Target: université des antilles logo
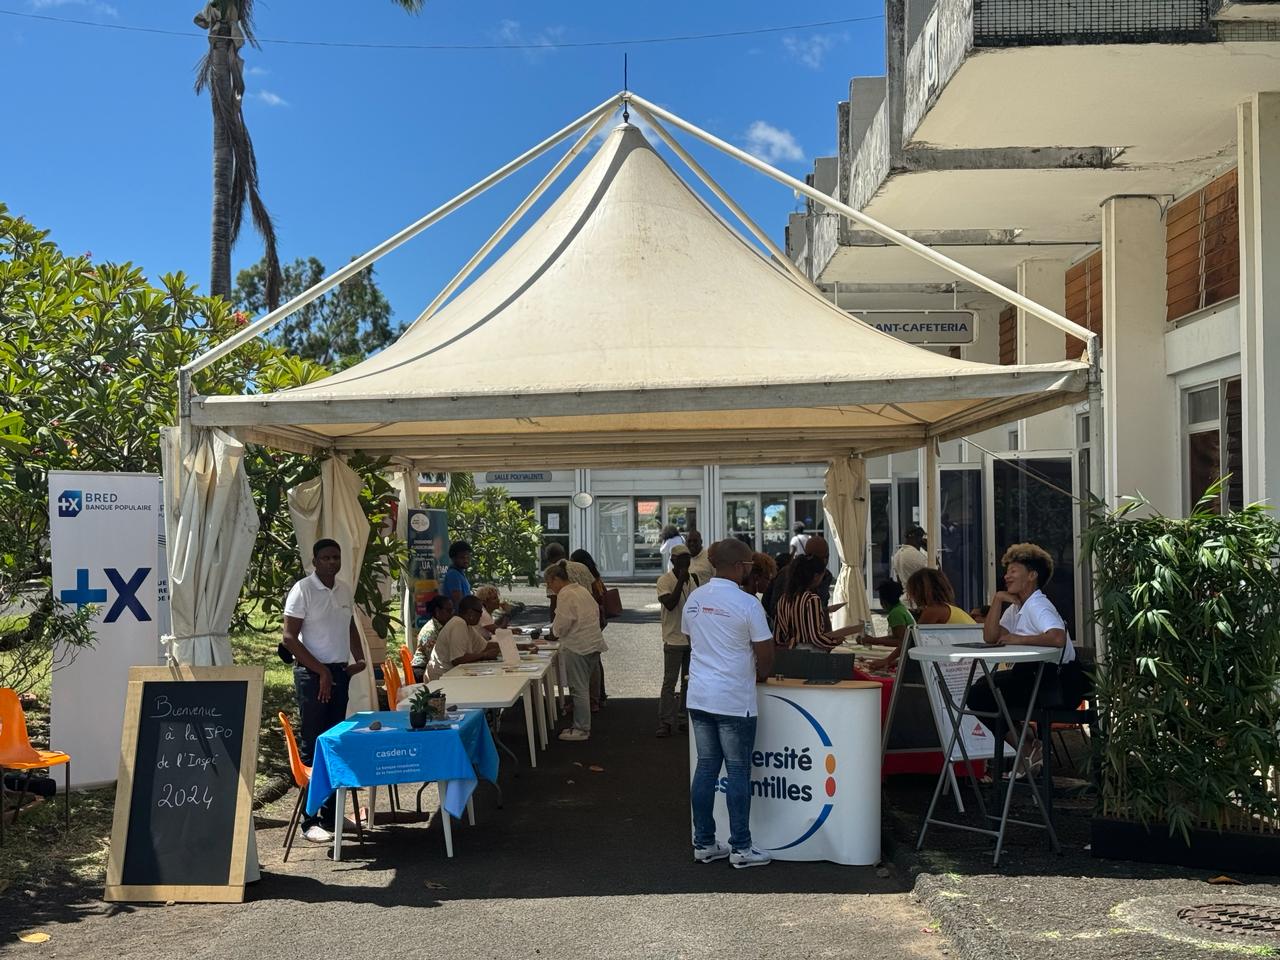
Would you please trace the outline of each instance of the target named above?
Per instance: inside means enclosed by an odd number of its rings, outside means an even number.
[[[776,851],[790,849],[806,842],[820,830],[831,814],[837,789],[836,764],[832,740],[818,720],[807,710],[794,701],[776,694],[767,694],[770,698],[781,702],[794,709],[812,728],[825,752],[819,769],[815,770],[818,757],[805,747],[798,751],[792,746],[780,751],[757,752],[753,757],[753,766],[768,771],[772,770],[797,772],[809,778],[826,776],[819,789],[826,798],[816,818],[795,840],[769,848]],[[815,792],[813,783],[798,784],[791,781],[781,773],[760,778],[752,777],[752,795],[774,799],[810,803],[814,798]]]

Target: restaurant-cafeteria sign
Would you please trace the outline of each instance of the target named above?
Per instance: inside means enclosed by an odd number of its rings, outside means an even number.
[[[914,311],[892,310],[850,310],[846,312],[882,331],[909,343],[957,345],[971,344],[976,341],[977,323],[977,312],[965,310],[928,310]]]

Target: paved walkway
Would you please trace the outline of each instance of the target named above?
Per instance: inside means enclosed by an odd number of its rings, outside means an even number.
[[[734,870],[725,862],[701,866],[690,861],[686,740],[653,738],[660,659],[656,609],[650,609],[652,590],[627,587],[623,595],[630,614],[608,627],[607,680],[611,698],[587,744],[552,743],[536,770],[503,768],[504,808],[496,809],[496,792],[482,785],[477,795],[478,826],[455,826],[455,859],[445,859],[439,820],[381,828],[339,865],[327,860],[324,848],[299,841],[288,864],[280,863],[283,825],[293,802],[292,794],[259,815],[259,839],[264,875],[245,905],[106,906],[93,899],[101,891],[65,890],[46,898],[0,899],[0,954],[96,958],[312,958],[357,952],[364,956],[444,956],[456,960],[475,958],[859,957],[865,960],[942,957],[946,943],[908,892],[911,881],[905,870],[888,872],[823,864],[777,863],[762,869]],[[37,927],[53,938],[39,949],[15,942],[13,931]],[[518,718],[504,734],[519,753],[525,738]]]

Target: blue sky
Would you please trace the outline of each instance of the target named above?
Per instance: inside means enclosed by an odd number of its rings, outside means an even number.
[[[407,16],[390,2],[337,3],[332,0],[258,0],[257,28],[260,38],[455,44],[575,42],[710,33],[859,17],[865,21],[803,31],[691,42],[560,49],[461,51],[372,50],[271,44],[245,51],[248,91],[245,113],[257,150],[264,198],[277,223],[282,260],[315,255],[332,269],[386,238],[621,88],[623,51],[629,53],[632,90],[801,178],[817,156],[835,153],[836,102],[847,97],[849,77],[883,73],[882,0],[821,1],[800,6],[735,2],[608,4],[556,0],[488,3],[433,0],[419,16]],[[207,45],[203,40],[0,16],[0,55],[10,82],[5,105],[9,147],[0,153],[0,202],[46,229],[69,252],[91,251],[96,259],[133,260],[153,276],[180,269],[207,288],[210,177],[208,100],[192,93],[193,67]],[[377,274],[399,321],[410,321],[552,164],[554,152],[380,261]],[[131,0],[0,0],[2,10],[110,24],[193,32],[198,4]],[[799,206],[790,191],[720,154],[690,147],[694,154],[780,244],[787,214]],[[256,261],[261,249],[247,227],[233,255],[236,271]]]

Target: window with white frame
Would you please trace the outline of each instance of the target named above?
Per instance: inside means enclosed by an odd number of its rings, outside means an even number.
[[[1241,383],[1239,377],[1203,385],[1186,390],[1183,395],[1183,445],[1185,506],[1188,511],[1195,506],[1208,488],[1224,476],[1228,477],[1215,504],[1216,510],[1239,509],[1243,506],[1243,464]]]

